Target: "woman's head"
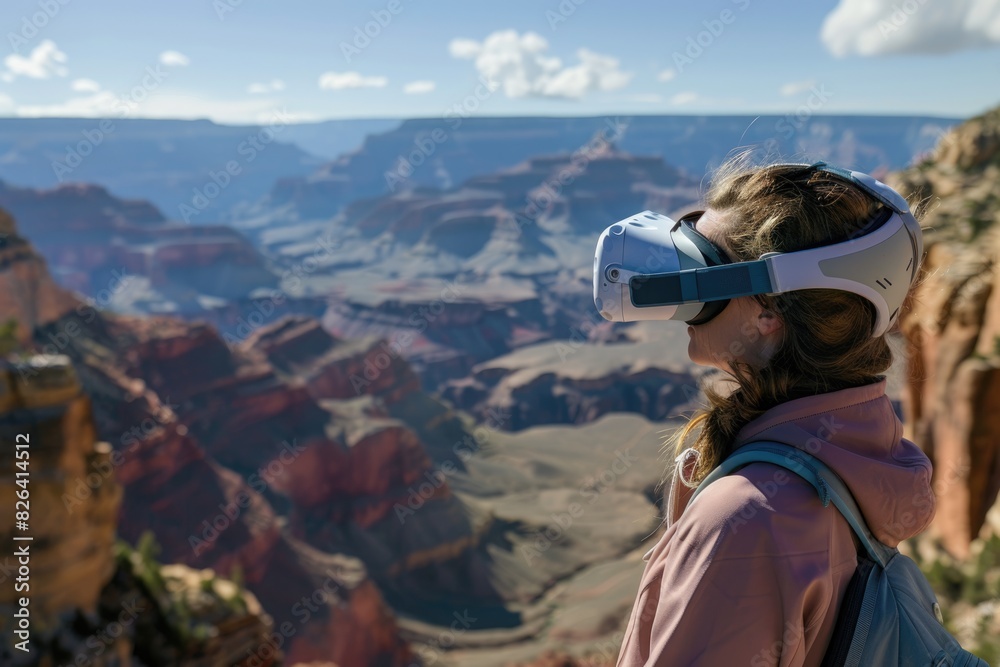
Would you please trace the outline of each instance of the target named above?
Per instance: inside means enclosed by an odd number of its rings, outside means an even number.
[[[739,428],[766,410],[789,399],[875,382],[891,365],[892,355],[884,336],[871,337],[877,313],[871,303],[855,293],[828,289],[815,289],[733,299],[720,314],[706,323],[690,327],[689,355],[696,363],[715,366],[728,372],[737,384],[733,392],[721,394],[706,388],[710,406],[693,418],[679,436],[678,449],[697,425],[702,426],[696,445],[702,455],[694,477],[700,479],[724,458]],[[752,261],[769,252],[790,252],[844,241],[861,232],[879,212],[881,205],[859,188],[829,173],[797,165],[754,167],[736,159],[719,169],[706,195],[706,211],[695,225],[698,231],[723,248],[733,261]]]

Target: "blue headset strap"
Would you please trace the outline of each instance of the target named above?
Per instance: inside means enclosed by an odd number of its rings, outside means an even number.
[[[632,304],[637,307],[659,305],[678,305],[687,303],[716,301],[773,292],[772,280],[765,260],[750,261],[695,269],[689,269],[668,273],[633,277],[629,283]]]

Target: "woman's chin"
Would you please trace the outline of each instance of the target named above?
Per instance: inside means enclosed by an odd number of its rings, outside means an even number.
[[[703,363],[695,339],[692,337],[689,341],[687,352],[690,360],[696,364],[702,365]],[[689,327],[689,334],[692,333],[691,327]]]

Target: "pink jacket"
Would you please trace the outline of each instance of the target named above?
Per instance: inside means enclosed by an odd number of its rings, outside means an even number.
[[[857,563],[855,545],[848,523],[832,505],[824,509],[814,488],[796,475],[766,463],[754,463],[710,485],[690,507],[685,507],[693,490],[674,479],[671,494],[678,509],[668,508],[667,530],[650,552],[618,660],[619,667],[704,665],[709,666],[819,666],[834,628],[838,607]],[[821,459],[846,482],[876,538],[891,547],[923,530],[935,514],[930,461],[912,442],[902,437],[902,426],[893,409],[882,382],[789,401],[765,412],[738,432],[735,447],[757,440],[773,440],[801,447]]]

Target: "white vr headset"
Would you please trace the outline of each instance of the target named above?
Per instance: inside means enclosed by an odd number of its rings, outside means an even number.
[[[607,227],[598,240],[594,266],[594,302],[603,317],[610,321],[679,320],[691,324],[703,324],[718,315],[732,298],[819,288],[843,290],[860,295],[874,304],[877,316],[872,336],[882,336],[897,319],[902,302],[916,277],[923,251],[921,230],[905,199],[892,188],[864,173],[842,169],[821,163],[788,165],[830,173],[861,189],[886,207],[854,238],[830,245],[786,253],[766,253],[756,261],[731,262],[724,251],[693,228],[700,211],[677,220],[647,210]]]

